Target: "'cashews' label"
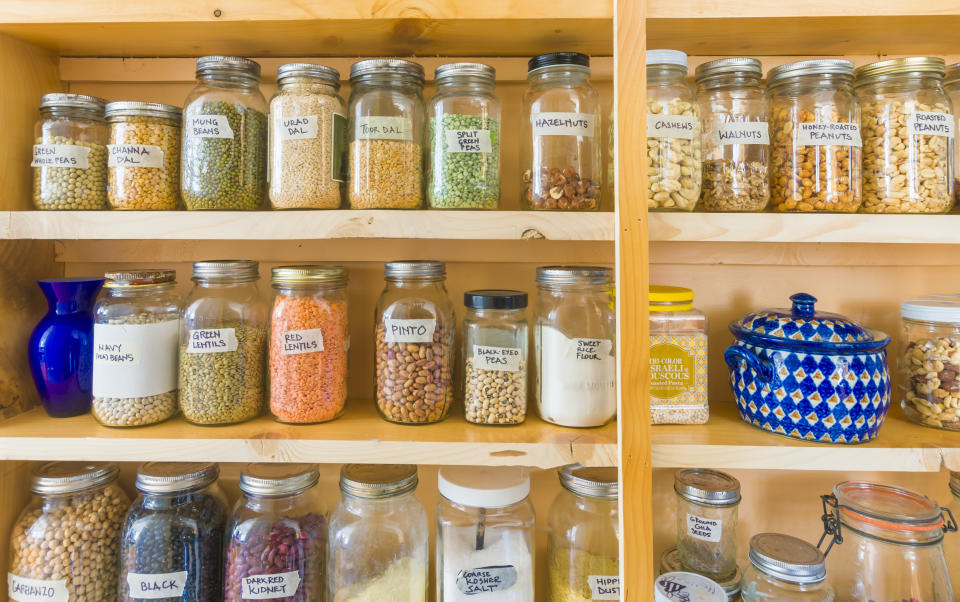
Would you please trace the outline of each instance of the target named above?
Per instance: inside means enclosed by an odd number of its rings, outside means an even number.
[[[434,334],[436,327],[436,318],[424,319],[392,319],[388,318],[384,319],[385,333],[385,340],[389,343],[428,343],[433,342]]]
[[[566,136],[593,137],[595,134],[596,116],[592,114],[565,112],[542,112],[533,114],[530,116],[534,136]]]
[[[89,155],[91,151],[90,147],[78,145],[55,145],[41,144],[33,146],[33,159],[30,167],[62,167],[84,169],[89,169]]]
[[[212,138],[233,139],[235,136],[227,117],[223,115],[204,115],[188,117],[187,127],[185,128],[187,137],[204,138]]]
[[[161,147],[154,145],[120,144],[115,145],[107,145],[109,155],[108,162],[108,167],[133,167],[162,168],[164,164],[164,153]]]
[[[284,573],[250,576],[242,579],[242,599],[255,600],[286,598],[293,596],[298,590],[301,580],[298,570]]]
[[[686,517],[687,523],[687,534],[691,537],[705,541],[717,543],[721,541],[722,529],[722,520],[718,519],[709,519],[687,513]]]
[[[279,130],[280,139],[285,141],[288,140],[311,139],[317,138],[319,134],[319,118],[315,115],[292,117],[281,119]]]
[[[189,331],[189,339],[187,347],[187,353],[211,353],[232,352],[237,350],[238,344],[235,328],[222,328],[220,329],[195,329]]]
[[[520,363],[522,350],[517,348],[510,348],[473,345],[475,368],[483,370],[490,370],[499,371],[516,372],[520,370]]]
[[[8,572],[8,597],[15,602],[69,602],[69,595],[66,585],[66,580],[39,580],[20,577]]]
[[[518,577],[517,569],[511,565],[503,565],[501,566],[490,566],[459,570],[456,579],[456,585],[461,592],[466,595],[473,595],[494,592],[499,592],[508,590],[516,584]]]
[[[909,115],[907,121],[908,135],[933,135],[954,138],[955,134],[953,116],[947,113],[918,111]]]
[[[451,153],[492,153],[492,140],[490,130],[479,130],[448,130],[445,132],[446,138],[446,152]]]
[[[304,329],[306,330],[288,331],[282,333],[282,355],[294,355],[324,351],[323,336],[322,329]]]
[[[127,597],[137,599],[155,599],[178,598],[183,596],[188,574],[186,570],[172,573],[158,574],[147,574],[127,573],[126,578],[129,590]]]
[[[394,140],[412,140],[413,136],[411,119],[404,117],[366,116],[360,116],[355,118],[354,127],[354,136],[356,140],[371,140],[375,139]]]
[[[853,146],[858,147],[862,146],[859,123],[829,123],[798,123],[796,131],[796,145],[801,146]]]
[[[695,116],[647,114],[647,138],[672,138],[693,140],[699,126],[699,119]]]
[[[93,344],[93,395],[97,397],[128,398],[153,396],[175,390],[177,385],[179,321],[175,319],[151,324],[95,324]]]
[[[616,601],[620,601],[620,580],[619,576],[588,576],[588,585],[591,591],[591,600]]]
[[[749,144],[769,145],[769,126],[767,122],[730,122],[726,123],[719,123],[716,128],[711,134],[714,144],[718,146]]]

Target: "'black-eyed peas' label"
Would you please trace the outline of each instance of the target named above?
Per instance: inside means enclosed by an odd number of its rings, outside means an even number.
[[[567,112],[541,112],[531,114],[531,122],[534,136],[565,136],[594,137],[596,128],[596,116],[592,114]]]
[[[796,131],[796,145],[801,146],[847,146],[858,147],[862,146],[859,123],[828,123],[798,123]]]
[[[288,598],[294,596],[299,587],[301,579],[298,571],[284,573],[250,576],[242,579],[242,599],[251,600],[263,600],[281,598]]]
[[[147,574],[127,573],[126,578],[129,598],[138,599],[156,599],[179,598],[183,596],[188,574],[186,570],[172,573],[156,574]]]
[[[66,580],[42,580],[26,578],[8,573],[8,598],[14,602],[69,602],[69,594],[66,584]]]
[[[940,112],[934,112],[916,111],[908,116],[907,123],[908,135],[933,135],[954,138],[955,134],[954,123],[954,119],[952,115]]]
[[[164,153],[161,147],[154,145],[120,144],[112,144],[107,146],[109,155],[108,162],[108,167],[133,167],[162,168],[164,164]]]
[[[372,140],[376,139],[387,140],[413,140],[412,119],[405,117],[367,116],[360,116],[355,118],[354,127],[354,139],[359,140]]]
[[[620,601],[620,580],[619,576],[588,576],[588,583],[591,593],[591,600],[616,601]]]
[[[461,593],[467,595],[474,595],[486,593],[507,591],[516,584],[518,577],[517,569],[511,565],[503,565],[499,566],[489,566],[460,570],[457,575],[456,584]]]
[[[647,114],[647,138],[671,138],[693,140],[698,129],[699,125],[699,117],[693,116],[652,114]]]
[[[319,134],[319,118],[315,115],[282,118],[279,129],[280,139],[284,141],[290,140],[313,139],[317,138]]]
[[[498,371],[515,372],[520,371],[520,366],[522,350],[517,348],[512,348],[473,345],[474,359],[474,364],[477,369]]]
[[[78,145],[39,144],[33,146],[33,158],[30,167],[61,167],[83,169],[89,169],[89,155],[91,151],[90,147]]]
[[[424,319],[396,319],[384,318],[385,334],[385,340],[389,343],[432,343],[436,327],[436,318]]]
[[[238,344],[235,328],[221,328],[219,329],[195,329],[189,331],[189,340],[187,346],[187,353],[213,353],[232,352],[237,350]]]
[[[225,115],[203,115],[201,116],[193,116],[188,118],[185,130],[187,137],[202,138],[212,138],[233,139],[235,136],[228,119]]]
[[[282,332],[282,355],[294,355],[324,351],[323,337],[322,328],[291,331]]]
[[[451,153],[492,153],[491,130],[478,129],[476,130],[446,130],[446,152]]]
[[[94,397],[125,398],[148,397],[177,389],[177,364],[179,329],[179,320],[167,320],[162,322],[147,324],[94,324],[93,343],[93,374],[92,389]]]
[[[687,534],[691,537],[709,542],[716,543],[721,541],[723,520],[719,519],[710,519],[687,513],[686,517],[687,527]]]
[[[722,146],[749,144],[769,145],[769,126],[767,122],[728,122],[718,124],[711,134],[712,139],[715,145]]]

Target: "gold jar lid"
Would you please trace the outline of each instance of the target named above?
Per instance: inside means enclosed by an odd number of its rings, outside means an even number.
[[[104,288],[125,288],[155,286],[175,283],[176,271],[171,269],[162,269],[158,270],[142,270],[110,272],[104,274],[105,281]]]
[[[291,265],[272,268],[272,284],[308,284],[345,285],[348,279],[346,267],[337,265],[307,264],[303,265]]]
[[[858,81],[882,76],[909,73],[929,73],[943,77],[946,71],[945,61],[938,57],[910,57],[906,58],[892,59],[876,62],[856,68],[855,76]]]

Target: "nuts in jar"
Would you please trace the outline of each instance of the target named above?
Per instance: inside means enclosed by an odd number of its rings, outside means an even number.
[[[902,408],[909,419],[923,425],[952,430],[960,430],[960,302],[957,298],[927,297],[901,302],[901,311],[903,348],[899,364],[901,401]]]

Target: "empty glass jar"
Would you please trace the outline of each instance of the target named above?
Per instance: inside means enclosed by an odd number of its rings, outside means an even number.
[[[798,538],[776,533],[764,533],[753,536],[750,541],[749,558],[750,564],[744,574],[741,595],[744,602],[834,602],[833,589],[826,580],[825,557],[816,547]]]
[[[725,473],[713,470],[694,468],[681,470],[676,473],[674,489],[677,495],[677,545],[681,562],[685,569],[721,582],[737,572],[737,543],[738,507],[741,500],[740,485],[737,479]]]

